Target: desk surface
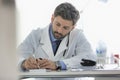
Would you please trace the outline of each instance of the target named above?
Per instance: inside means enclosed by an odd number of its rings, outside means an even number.
[[[82,67],[85,69],[72,69],[61,71],[57,71],[43,70],[39,70],[38,72],[38,70],[34,72],[35,71],[30,72],[32,71],[28,72],[20,72],[19,74],[21,79],[22,78],[40,78],[55,77],[65,77],[63,78],[68,77],[72,77],[70,78],[77,77],[120,77],[120,67],[116,67],[116,65],[110,65],[112,64],[104,66],[104,69],[98,69],[91,67],[92,68],[88,67],[84,68],[86,67]]]
[[[21,78],[33,78],[48,77],[120,77],[120,70],[90,70],[76,71],[72,71],[66,70],[68,71],[55,71],[41,72],[20,72],[19,74]]]

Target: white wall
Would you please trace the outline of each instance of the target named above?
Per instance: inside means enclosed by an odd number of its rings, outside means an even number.
[[[86,35],[90,41],[94,49],[96,48],[97,43],[99,40],[103,40],[106,43],[108,51],[108,54],[115,53],[120,53],[120,40],[119,36],[120,32],[119,30],[120,22],[119,23],[120,19],[119,13],[120,15],[120,9],[118,9],[120,6],[120,0],[56,0],[58,1],[54,0],[50,1],[51,0],[42,0],[44,1],[38,0],[16,0],[18,13],[17,19],[18,17],[17,24],[18,22],[17,35],[17,44],[20,44],[31,31],[31,30],[36,28],[39,27],[44,27],[50,23],[50,19],[55,7],[62,2],[66,1],[71,3],[76,6],[77,9],[79,9],[80,13],[83,9],[83,13],[81,13],[81,17],[78,23],[78,27],[83,29]]]
[[[120,8],[119,10],[120,5],[118,4],[120,4],[120,0],[108,0],[108,2],[107,3],[101,2],[97,0],[93,0],[95,1],[91,1],[91,3],[88,8],[86,8],[85,12],[84,10],[83,18],[84,30],[87,36],[90,40],[95,48],[96,46],[96,45],[99,40],[103,40],[107,45],[108,50],[108,54],[113,53],[120,53],[120,40],[119,36],[120,32],[119,30],[120,22],[119,23],[120,19]]]
[[[58,1],[54,0],[41,0],[43,1],[39,0],[16,0],[17,8],[18,15],[17,18],[18,18],[17,23],[19,24],[17,24],[18,26],[17,31],[18,35],[17,40],[18,38],[18,44],[22,41],[23,41],[25,37],[29,34],[31,30],[36,28],[39,27],[44,27],[50,23],[51,17],[56,6],[62,2],[70,2],[76,6],[79,11],[80,11],[86,7],[86,4],[90,1],[88,0],[56,0]],[[80,23],[80,22],[81,21],[77,22]]]

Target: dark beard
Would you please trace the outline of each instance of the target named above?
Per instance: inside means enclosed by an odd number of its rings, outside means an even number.
[[[54,30],[53,34],[56,39],[62,39],[70,33],[70,32],[67,34],[63,36],[62,34],[55,31]],[[55,34],[58,34],[62,37],[59,38],[55,37]]]

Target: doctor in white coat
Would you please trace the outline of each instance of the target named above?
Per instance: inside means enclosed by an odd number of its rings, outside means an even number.
[[[39,69],[39,68],[43,69],[58,70],[58,69],[62,70],[66,70],[72,68],[79,68],[82,66],[94,66],[95,64],[96,58],[95,54],[94,54],[90,44],[87,40],[82,31],[82,30],[75,28],[75,26],[80,16],[78,11],[72,4],[65,2],[66,3],[62,3],[56,7],[54,13],[51,18],[51,23],[47,26],[46,27],[41,29],[39,28],[35,30],[32,31],[24,41],[20,44],[18,48],[19,62],[19,66],[21,70],[26,71],[32,69]],[[58,44],[55,43],[56,40],[60,40]],[[88,64],[90,63],[88,62],[94,62],[92,63]],[[58,47],[56,46],[58,45]]]

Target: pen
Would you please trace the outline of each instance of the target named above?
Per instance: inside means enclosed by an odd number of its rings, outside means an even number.
[[[37,69],[40,69],[40,67],[38,63],[38,60],[40,59],[41,60],[43,58],[37,58],[36,59],[35,55],[32,55],[32,59],[33,57],[35,61],[36,66],[37,64]]]
[[[42,58],[38,58],[41,60],[42,60]]]
[[[35,55],[33,55],[33,59],[34,57],[36,59]],[[42,60],[44,59],[40,58],[38,59]]]

